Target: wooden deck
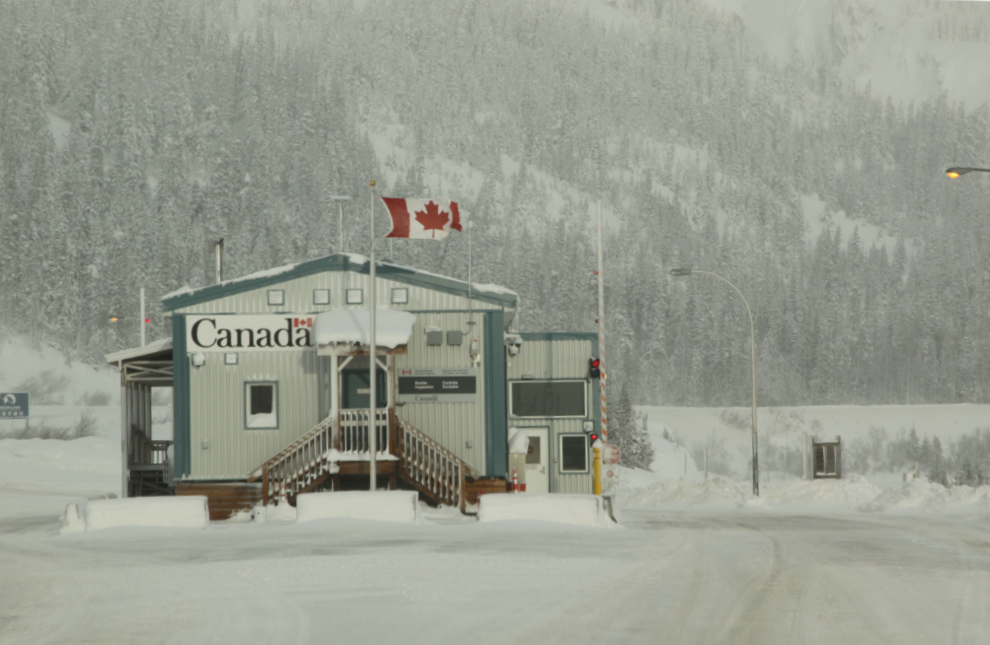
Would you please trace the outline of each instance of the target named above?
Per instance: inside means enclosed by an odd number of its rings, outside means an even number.
[[[242,511],[250,511],[262,498],[261,483],[200,481],[202,482],[175,482],[175,495],[203,495],[207,497],[210,520],[215,521],[228,519],[233,515]]]

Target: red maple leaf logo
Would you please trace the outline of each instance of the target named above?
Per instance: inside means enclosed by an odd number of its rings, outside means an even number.
[[[415,219],[423,226],[424,230],[434,230],[433,236],[435,239],[435,230],[443,231],[445,226],[449,220],[449,214],[445,211],[439,210],[439,206],[430,200],[426,206],[426,211],[415,211]]]

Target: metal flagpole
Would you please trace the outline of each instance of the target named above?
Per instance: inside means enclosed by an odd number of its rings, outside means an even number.
[[[605,314],[604,303],[603,266],[603,224],[602,205],[600,199],[597,203],[598,263],[598,300],[599,326],[598,339],[599,343],[600,375],[599,381],[600,389],[601,419],[601,438],[603,443],[608,443],[607,418],[606,378],[607,374],[607,365],[605,355],[604,328]]]
[[[141,347],[146,346],[146,318],[145,295],[145,288],[140,286],[140,329]]]
[[[370,226],[371,234],[369,304],[370,319],[369,342],[370,380],[369,393],[369,446],[370,460],[369,464],[370,484],[370,491],[374,492],[377,488],[377,464],[376,460],[377,444],[376,399],[376,375],[377,369],[376,346],[376,263],[375,254],[376,238],[374,213],[375,209],[375,180],[370,180]]]

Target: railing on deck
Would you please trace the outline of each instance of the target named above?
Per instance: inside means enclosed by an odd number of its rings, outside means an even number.
[[[342,452],[368,453],[370,449],[368,431],[368,425],[369,411],[362,409],[346,409],[340,411],[340,439],[338,449]],[[377,408],[376,413],[377,440],[375,452],[389,454],[391,450],[388,428],[388,410]]]
[[[166,440],[151,440],[138,426],[132,426],[129,447],[128,463],[132,466],[166,466],[168,461],[167,451],[173,442]]]
[[[397,417],[400,466],[404,478],[428,492],[442,503],[463,508],[464,477],[470,469],[461,459],[407,422]]]
[[[293,495],[328,471],[330,466],[329,453],[334,446],[334,418],[332,414],[307,433],[293,442],[259,469],[262,480],[262,493],[264,506],[281,494]],[[257,469],[248,480],[257,480]]]

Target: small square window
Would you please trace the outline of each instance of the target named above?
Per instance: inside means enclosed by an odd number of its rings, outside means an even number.
[[[560,435],[560,472],[588,472],[588,436],[583,434]]]
[[[284,290],[280,289],[273,289],[268,291],[268,305],[273,306],[281,306],[285,304]]]
[[[313,289],[313,305],[330,305],[330,289]]]
[[[355,289],[346,289],[346,304],[363,304],[363,289],[357,288]]]
[[[463,331],[447,331],[447,345],[452,346],[460,346],[462,343]]]
[[[245,427],[249,429],[278,429],[277,383],[245,383]]]
[[[225,353],[224,358],[224,365],[238,365],[238,353]]]
[[[408,294],[408,288],[393,288],[391,291],[391,304],[408,304],[409,299]]]

